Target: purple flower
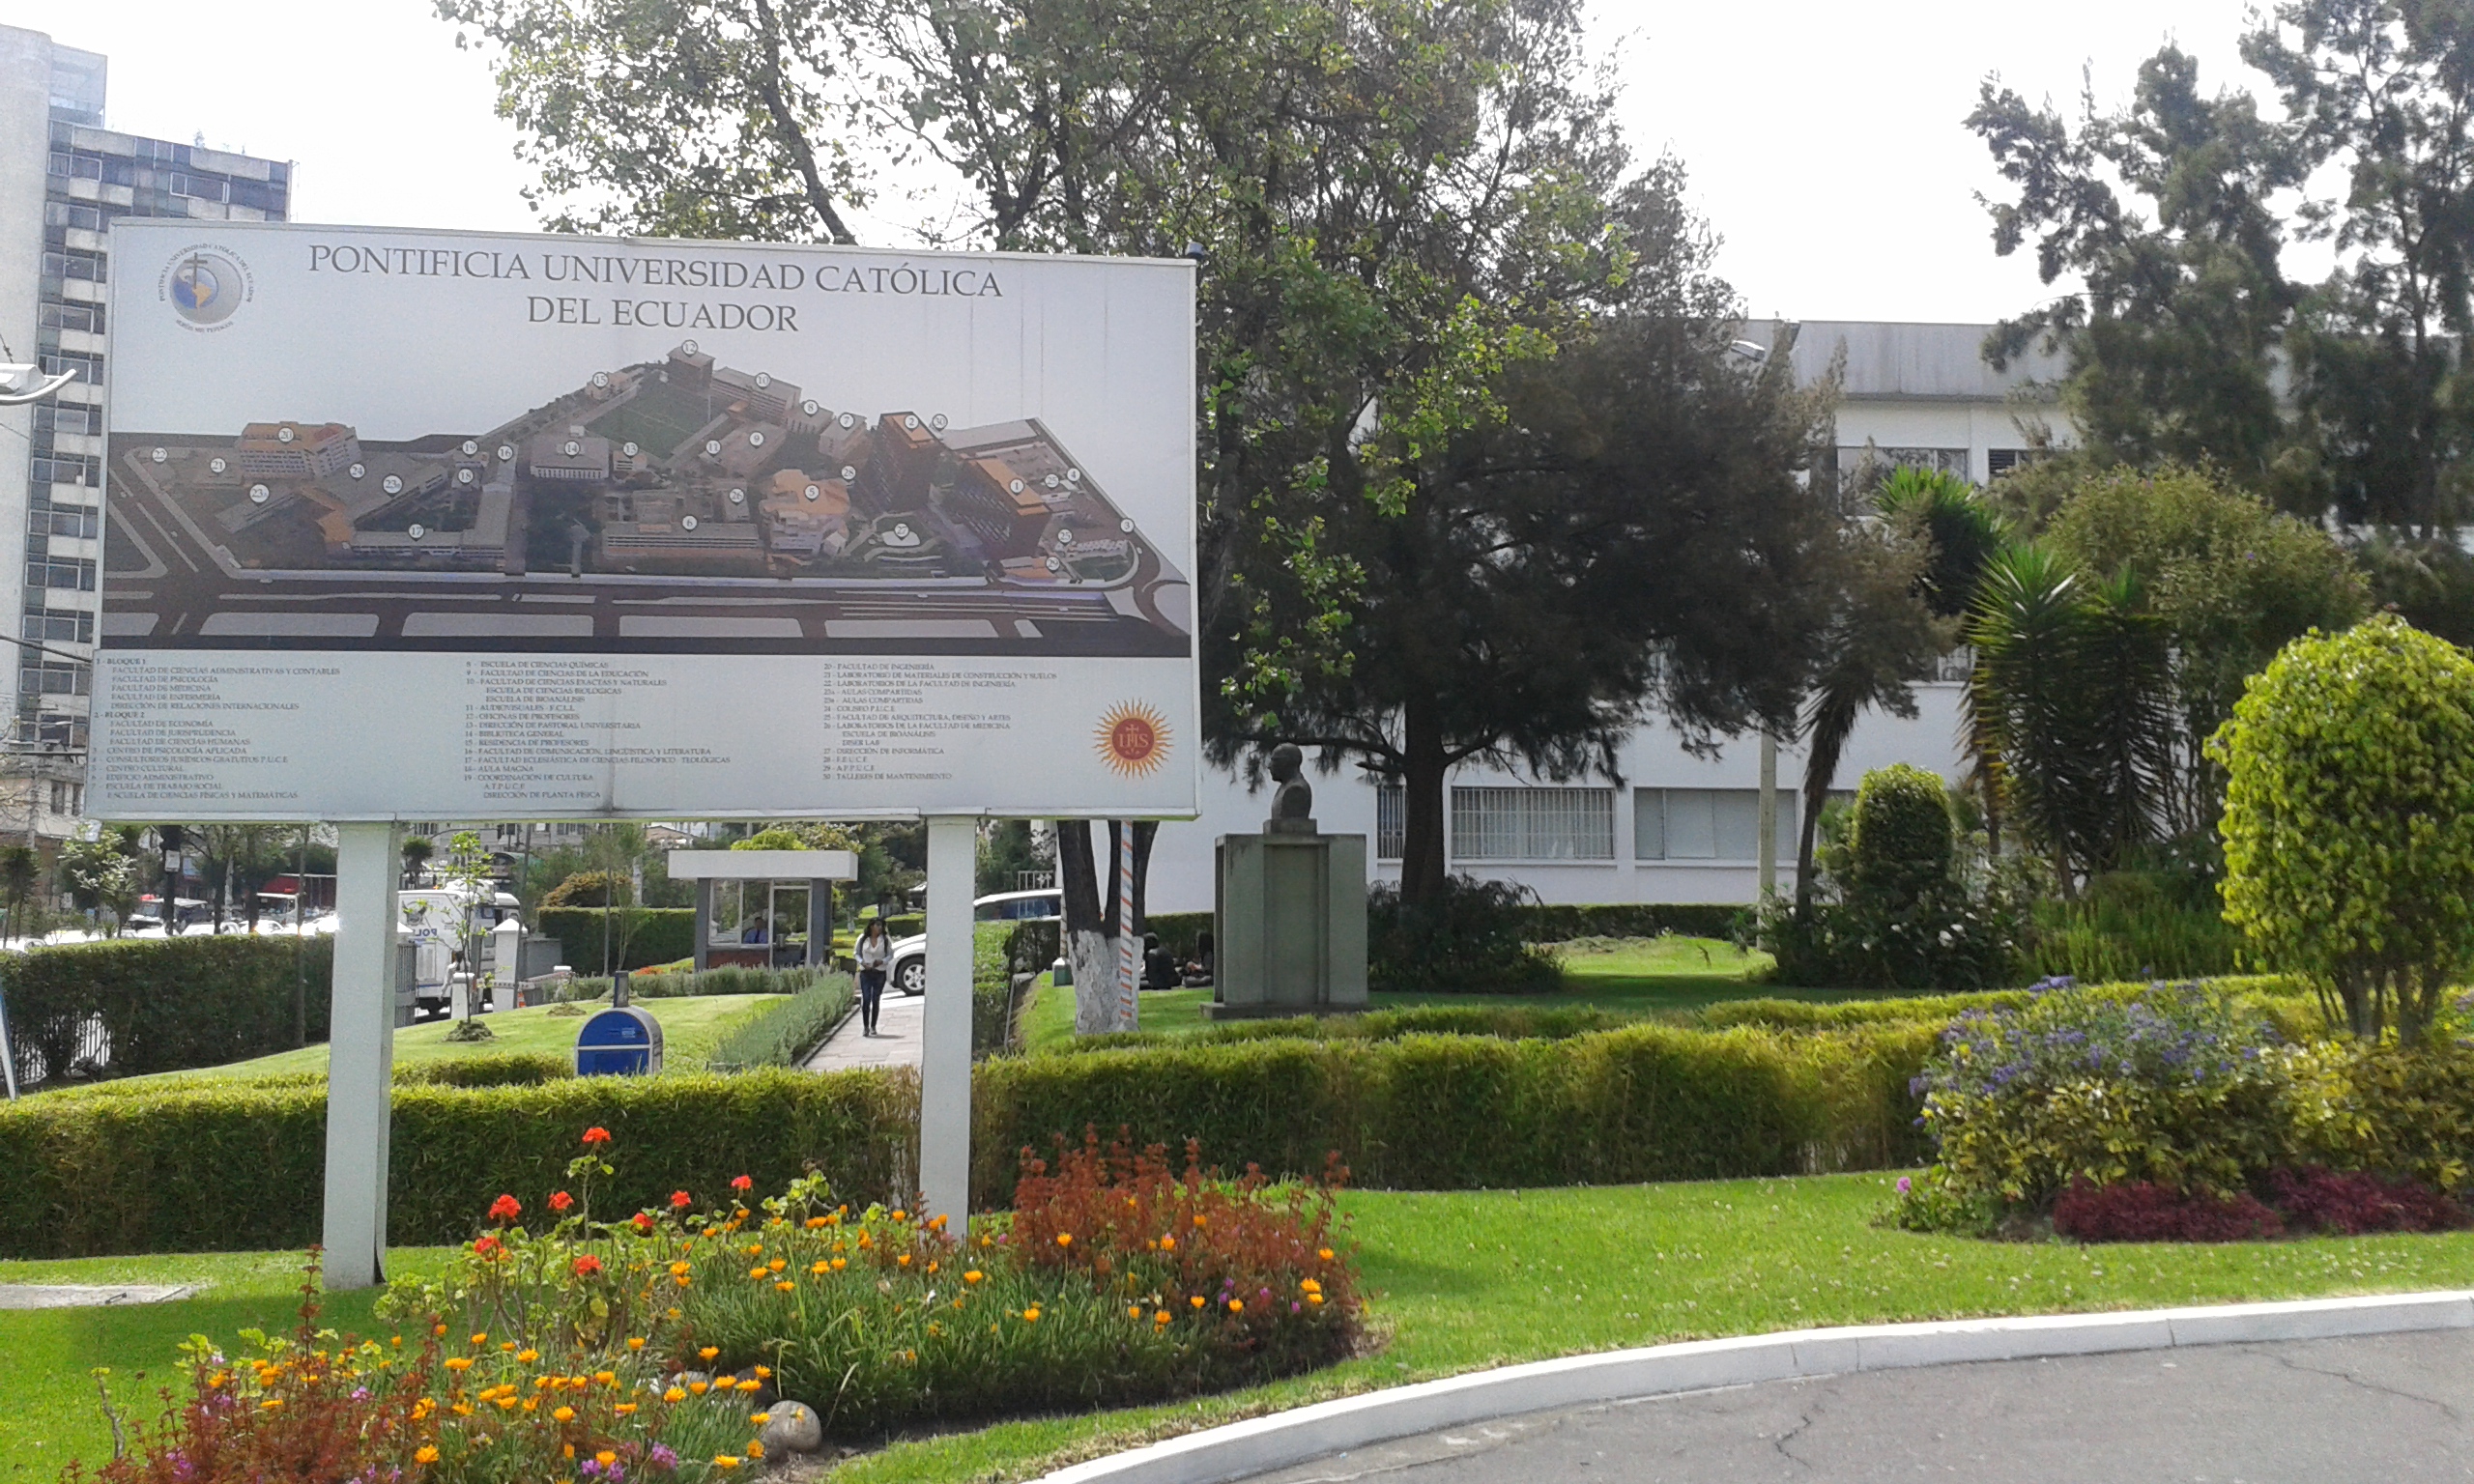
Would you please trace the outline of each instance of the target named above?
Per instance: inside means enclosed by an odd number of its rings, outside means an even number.
[[[1909,1177],[1901,1176],[1896,1183],[1896,1190],[1901,1195],[1906,1195],[1912,1191],[1912,1182]]]
[[[677,1454],[665,1443],[656,1443],[649,1452],[647,1461],[654,1467],[667,1471],[675,1470],[677,1463]]]

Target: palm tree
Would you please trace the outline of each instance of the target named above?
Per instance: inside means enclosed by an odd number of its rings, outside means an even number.
[[[1969,734],[1978,748],[1978,771],[2054,865],[2060,890],[2072,896],[2079,876],[2108,868],[2153,834],[2163,790],[2170,779],[2174,727],[2168,647],[2161,624],[2147,612],[2138,579],[2127,571],[2104,583],[2090,583],[2059,555],[2041,545],[2023,545],[1999,553],[1984,570],[1967,630],[1976,657],[1967,698]]]
[[[1875,483],[1870,500],[1878,521],[1859,521],[1849,530],[1849,579],[1825,646],[1827,657],[1809,693],[1801,721],[1807,751],[1798,858],[1798,909],[1809,908],[1818,822],[1854,727],[1865,709],[1878,708],[1905,718],[1915,715],[1912,685],[1930,676],[1934,661],[1948,650],[1985,561],[2007,544],[2007,529],[2000,518],[1965,478],[1943,471],[1901,467]]]

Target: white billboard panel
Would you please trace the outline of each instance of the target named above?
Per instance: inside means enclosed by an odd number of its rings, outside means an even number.
[[[108,465],[88,810],[123,820],[827,816],[949,813],[1115,817],[1194,813],[1199,735],[1194,630],[1194,271],[1189,263],[121,219],[112,230]]]

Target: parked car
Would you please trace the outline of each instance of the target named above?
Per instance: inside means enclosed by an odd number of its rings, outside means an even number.
[[[1050,889],[995,894],[974,899],[974,923],[1058,920],[1062,915],[1061,891]],[[926,988],[927,937],[923,934],[898,940],[892,947],[890,986],[906,995],[921,995]]]

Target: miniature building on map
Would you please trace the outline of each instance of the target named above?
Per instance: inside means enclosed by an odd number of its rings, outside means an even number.
[[[307,425],[295,422],[258,422],[248,424],[235,443],[235,462],[241,473],[248,477],[313,479],[341,471],[362,456],[354,429],[337,423]]]

